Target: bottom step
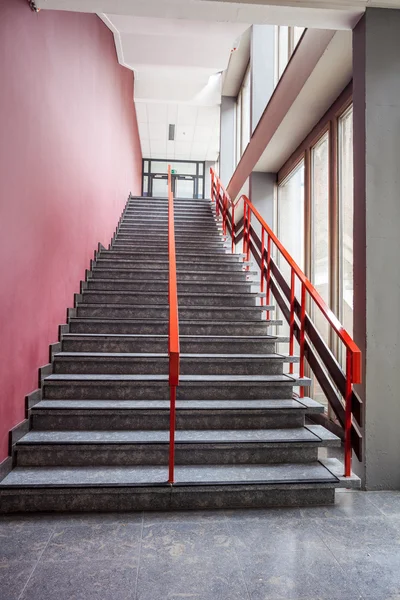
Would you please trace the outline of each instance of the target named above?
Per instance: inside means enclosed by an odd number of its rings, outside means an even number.
[[[167,484],[168,475],[167,468],[163,466],[131,467],[77,467],[15,468],[0,484],[0,510],[4,513],[26,511],[86,511],[165,510],[200,509],[246,507],[293,506],[332,504],[338,480],[330,471],[319,462],[305,464],[255,465],[176,466],[175,471],[175,486]]]

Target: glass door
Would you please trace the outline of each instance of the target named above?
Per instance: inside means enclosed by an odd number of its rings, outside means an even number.
[[[151,176],[150,183],[151,193],[150,191],[150,196],[157,198],[168,198],[168,175],[163,175],[157,174]]]
[[[175,198],[184,198],[195,199],[195,177],[191,176],[184,176],[174,175],[173,178],[174,187],[173,185],[174,193]]]

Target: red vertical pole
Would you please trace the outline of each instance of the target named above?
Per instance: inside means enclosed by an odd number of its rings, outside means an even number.
[[[244,212],[243,216],[244,220],[243,225],[243,254],[246,254],[246,248],[247,236],[246,232],[247,222],[247,206],[245,201],[244,204]]]
[[[267,244],[267,279],[266,300],[266,304],[270,306],[270,288],[271,266],[271,238],[269,234],[268,233]],[[267,321],[270,317],[270,311],[267,311],[267,316],[266,314]]]
[[[265,282],[264,274],[264,270],[265,256],[264,258],[265,250],[265,230],[263,226],[262,228],[261,245],[261,271],[260,290],[263,295],[264,289],[264,280]],[[261,306],[265,305],[264,304],[264,298],[262,295],[261,300]]]
[[[216,192],[216,214],[217,218],[219,218],[220,210],[219,204],[220,198],[220,183],[219,179],[217,179]]]
[[[294,320],[295,298],[295,272],[293,268],[291,268],[291,281],[290,304],[290,338],[289,355],[293,357],[294,353]],[[291,361],[289,368],[289,372],[292,374],[294,370],[294,365]]]
[[[235,252],[236,247],[235,238],[236,233],[235,226],[235,208],[233,203],[232,206],[232,216],[231,214],[232,219],[231,223],[232,231],[232,244],[231,249],[233,255]]]
[[[248,204],[247,213],[247,237],[246,258],[247,263],[250,259],[250,237],[251,217],[251,210],[249,205]],[[249,270],[249,266],[247,266],[246,269]]]
[[[306,302],[306,288],[304,283],[302,283],[301,292],[301,303],[300,326],[300,378],[304,378],[305,366],[305,324]],[[300,398],[304,397],[304,386],[300,386]]]
[[[214,178],[214,172],[211,167],[210,169],[211,179],[211,199],[213,203],[215,200],[215,196],[214,183],[215,185]]]
[[[345,407],[345,440],[344,444],[345,448],[345,470],[344,477],[351,477],[352,459],[352,447],[351,440],[352,418],[352,355],[349,349],[347,349],[346,356],[346,384]]]
[[[169,455],[169,483],[172,484],[174,483],[174,475],[175,453],[175,430],[176,408],[176,386],[171,384],[170,389],[170,432]]]
[[[226,194],[227,193],[223,192],[223,203],[222,201],[223,207],[223,235],[226,236],[226,221],[227,217],[226,213],[227,199]]]

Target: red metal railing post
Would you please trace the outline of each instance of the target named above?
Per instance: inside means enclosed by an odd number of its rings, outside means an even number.
[[[262,226],[261,247],[261,271],[260,286],[260,290],[263,295],[264,292],[264,285],[265,279],[264,275],[265,253],[265,230]],[[261,306],[265,305],[264,304],[264,298],[265,297],[261,296]]]
[[[236,249],[235,234],[236,236],[235,217],[235,207],[233,203],[232,205],[231,223],[232,241],[231,250],[232,254],[234,254]]]
[[[306,303],[306,288],[304,283],[302,283],[301,290],[301,303],[300,326],[300,368],[299,370],[300,378],[304,378],[305,366],[305,325]],[[300,386],[300,397],[304,397],[304,386]]]
[[[291,268],[291,279],[290,302],[290,323],[289,321],[290,329],[290,335],[289,354],[292,358],[294,355],[294,329],[295,307],[295,273],[293,268]],[[291,361],[289,368],[290,375],[294,370],[294,365]]]
[[[247,263],[250,259],[250,238],[251,218],[251,212],[250,207],[251,206],[247,205],[248,210],[247,211],[247,235],[246,256]],[[246,269],[249,270],[249,266],[247,265]]]
[[[227,199],[225,191],[223,194],[223,203],[222,201],[223,207],[223,235],[226,236],[226,228],[227,210]]]
[[[353,362],[351,353],[349,349],[347,349],[346,356],[346,381],[345,404],[345,439],[344,443],[345,449],[345,470],[344,477],[351,477],[352,459],[352,445],[351,441],[352,419],[352,398]]]
[[[211,201],[214,202],[215,200],[215,193],[214,189],[215,181],[214,172],[212,168],[210,168],[211,180]]]
[[[271,267],[271,237],[268,233],[267,244],[267,279],[266,300],[266,304],[270,306],[270,289]],[[267,311],[267,316],[266,314],[267,321],[270,317],[270,311]]]
[[[219,218],[220,210],[219,204],[220,202],[220,182],[218,178],[216,188],[216,214],[217,218]]]
[[[244,205],[243,224],[243,246],[242,250],[243,254],[246,254],[246,243],[247,239],[246,230],[247,206],[245,202]]]
[[[170,401],[170,421],[169,444],[169,469],[168,482],[174,484],[175,448],[176,408],[176,388],[179,384],[179,366],[180,356],[179,333],[178,305],[176,259],[173,198],[172,187],[171,167],[168,165],[168,250],[169,266],[168,289],[169,314],[168,335],[169,371]]]

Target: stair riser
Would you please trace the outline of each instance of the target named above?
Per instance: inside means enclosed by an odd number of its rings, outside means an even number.
[[[164,252],[168,257],[168,247],[167,240],[159,241],[152,239],[145,238],[141,240],[135,239],[121,241],[116,238],[112,243],[111,248],[113,250],[117,250],[139,252],[158,252],[161,256]],[[221,241],[208,242],[205,245],[204,241],[190,241],[184,242],[177,240],[175,246],[176,246],[177,254],[181,253],[183,255],[187,253],[191,254],[196,253],[200,254],[205,251],[209,253],[217,253],[217,252],[225,254],[230,250],[231,245],[229,241],[223,241],[221,238]]]
[[[83,297],[83,303],[97,304],[95,303],[109,304],[113,303],[118,304],[143,304],[147,301],[151,304],[168,304],[168,296],[166,292],[151,295],[119,294],[102,294],[100,290],[96,292],[84,292]],[[208,296],[194,295],[190,296],[178,295],[179,305],[192,306],[246,306],[250,307],[256,305],[256,299],[250,295],[242,295],[236,296],[232,295],[220,296]]]
[[[139,252],[107,251],[101,251],[99,258],[130,260],[137,262],[144,261],[148,261],[153,262],[159,260],[161,258],[157,252]],[[215,263],[231,264],[242,263],[242,258],[238,255],[234,255],[227,253],[194,254],[184,256],[186,260],[192,263],[200,263],[205,261]],[[168,265],[168,254],[166,253],[162,258]],[[177,260],[183,260],[183,258],[177,257]]]
[[[71,430],[87,431],[91,430],[106,431],[163,430],[169,428],[169,410],[103,411],[68,410],[60,411],[54,410],[48,411],[32,409],[32,426],[33,430],[50,431],[60,431]],[[304,413],[300,411],[279,411],[249,410],[245,411],[227,410],[177,410],[176,417],[176,430],[197,430],[272,429],[302,427],[304,423]]]
[[[174,221],[175,229],[188,227],[193,228],[200,227],[205,228],[209,227],[214,228],[218,225],[218,226],[222,227],[222,222],[217,221],[211,213],[209,214],[188,216],[184,216],[175,215]],[[126,214],[122,220],[120,226],[126,225],[134,227],[139,226],[147,226],[149,225],[154,228],[158,227],[162,227],[168,230],[168,214],[162,215],[153,214],[145,217],[137,215]]]
[[[17,465],[26,467],[43,466],[98,466],[143,465],[168,465],[169,445],[152,443],[144,444],[87,444],[19,445],[17,451]],[[193,465],[210,464],[250,464],[293,463],[304,463],[316,461],[318,450],[317,444],[264,444],[260,443],[200,444],[195,443],[185,444],[176,443],[175,448],[175,464],[189,464]]]
[[[89,290],[108,290],[112,291],[117,290],[138,292],[139,291],[152,293],[161,292],[168,293],[168,281],[131,281],[122,280],[101,281],[94,279],[90,279],[87,283]],[[178,282],[178,293],[223,293],[235,295],[250,292],[251,286],[251,282],[236,285],[232,285],[219,283],[212,283],[206,282],[202,283]]]
[[[176,244],[185,243],[189,245],[200,244],[205,248],[210,243],[218,244],[219,242],[224,243],[223,237],[218,233],[202,234],[186,232],[184,233],[176,233],[175,238]],[[143,235],[143,231],[136,233],[119,232],[115,238],[118,242],[141,242]],[[160,232],[156,233],[148,233],[146,230],[146,236],[145,241],[151,243],[168,243],[168,235]]]
[[[153,279],[158,280],[167,280],[169,275],[168,270],[134,269],[130,270],[126,269],[110,269],[94,267],[92,274],[93,278],[108,279],[131,279],[136,280],[142,278],[148,281]],[[246,282],[246,274],[242,271],[228,273],[230,274],[207,272],[199,272],[193,271],[189,272],[178,271],[177,275],[180,282],[185,281],[197,281],[216,282],[220,281],[224,282],[228,279],[232,281]]]
[[[77,317],[82,318],[125,319],[169,319],[169,310],[168,306],[146,307],[140,308],[136,306],[129,307],[122,307],[116,304],[111,307],[98,306],[92,307],[81,305],[77,306]],[[240,320],[257,321],[261,321],[262,311],[257,307],[229,308],[221,310],[217,307],[210,311],[206,307],[194,308],[188,308],[179,306],[179,318],[182,320],[212,320],[235,321]]]
[[[93,359],[89,360],[82,358],[70,359],[56,357],[53,365],[54,373],[63,374],[168,374],[168,358],[162,359],[110,359],[99,360]],[[283,360],[279,361],[270,359],[234,361],[222,360],[207,361],[199,359],[195,360],[181,358],[180,369],[182,375],[203,374],[261,375],[265,374],[278,375],[283,373]]]
[[[115,340],[112,338],[97,340],[72,340],[64,338],[62,345],[62,352],[127,352],[136,353],[140,352],[149,353],[158,353],[167,352],[168,348],[167,338],[163,341],[148,341],[144,339],[136,341]],[[220,342],[198,342],[194,341],[190,342],[184,341],[181,337],[180,344],[181,353],[220,353],[224,354],[231,353],[248,353],[252,354],[263,353],[273,353],[275,350],[275,342],[243,342],[239,343],[230,341]]]
[[[82,323],[71,320],[70,325],[70,333],[77,333],[119,334],[126,334],[167,335],[168,331],[167,323],[140,323],[118,322],[116,319],[115,322],[104,323],[94,320],[92,322]],[[241,325],[233,322],[228,324],[187,324],[180,321],[179,330],[181,335],[221,335],[226,336],[235,335],[239,336],[254,335],[266,335],[270,334],[270,326],[265,322],[251,322]]]
[[[170,393],[168,384],[163,382],[156,382],[150,383],[145,381],[136,383],[120,381],[116,382],[69,382],[56,384],[48,382],[44,382],[43,399],[88,400],[130,400],[150,400],[155,399],[168,400]],[[205,385],[196,385],[182,382],[177,389],[177,398],[189,400],[221,400],[228,399],[232,400],[261,399],[288,399],[292,397],[292,386],[287,384],[275,385],[247,383],[238,385],[236,381],[218,385],[211,383]]]
[[[96,265],[97,267],[109,269],[130,269],[135,270],[139,268],[141,269],[156,270],[167,270],[169,267],[169,263],[165,261],[139,261],[141,260],[131,261],[123,259],[118,260],[112,259],[96,259]],[[242,263],[236,262],[223,262],[202,260],[204,261],[196,261],[196,267],[200,270],[207,271],[207,270],[223,272],[223,273],[240,272],[245,272],[245,267]],[[192,260],[181,259],[177,258],[177,271],[179,275],[181,269],[193,268]]]
[[[290,484],[284,485],[251,485],[241,484],[202,486],[148,486],[133,488],[129,486],[107,487],[96,489],[92,487],[66,487],[59,489],[9,489],[0,491],[1,512],[6,513],[33,512],[104,512],[157,510],[162,511],[173,510],[237,508],[256,508],[323,505],[335,504],[335,486],[323,484]],[[166,466],[166,482],[168,477]]]

